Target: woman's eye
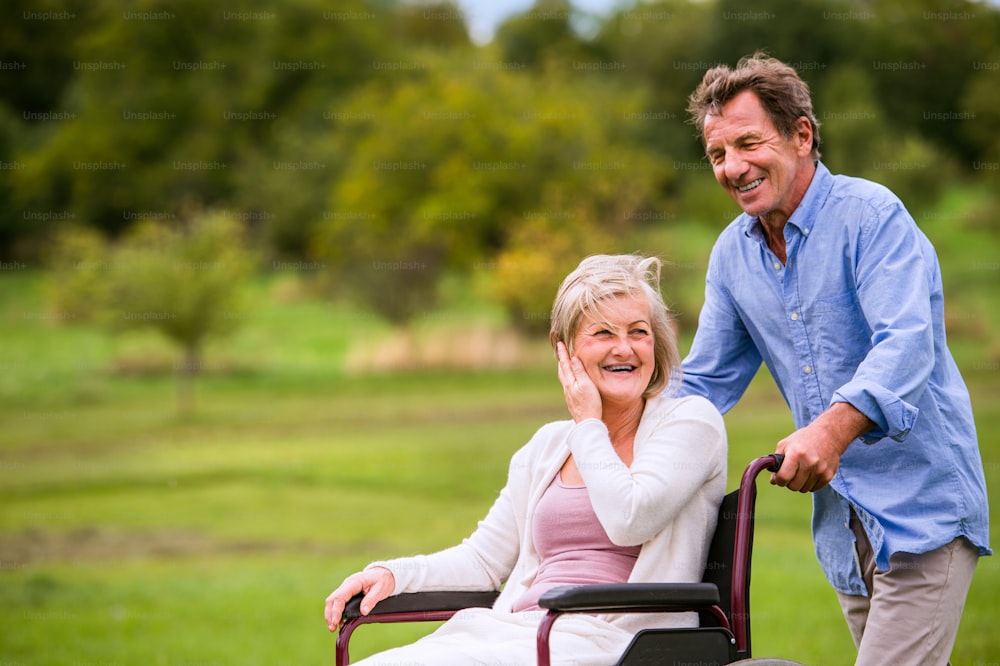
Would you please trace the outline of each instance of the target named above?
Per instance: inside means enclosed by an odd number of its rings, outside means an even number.
[[[637,336],[644,336],[648,334],[648,330],[639,328],[637,329],[633,329],[631,332],[632,335]]]

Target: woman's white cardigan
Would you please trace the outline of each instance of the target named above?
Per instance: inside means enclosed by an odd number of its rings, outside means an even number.
[[[552,422],[544,426],[511,458],[507,483],[485,518],[463,543],[436,553],[372,563],[392,570],[396,583],[394,593],[439,590],[501,590],[493,611],[510,613],[513,603],[528,589],[541,564],[532,539],[532,517],[541,496],[571,452],[589,493],[596,515],[613,543],[622,546],[643,545],[629,581],[656,582],[700,582],[722,497],[726,493],[727,443],[722,416],[710,402],[698,396],[679,398],[660,396],[648,400],[635,439],[632,466],[625,466],[614,450],[604,423],[596,419]],[[655,615],[635,614],[602,617],[630,634],[649,626],[690,626],[698,622],[692,614]]]

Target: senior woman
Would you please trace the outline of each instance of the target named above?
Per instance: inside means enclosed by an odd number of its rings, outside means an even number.
[[[460,544],[437,553],[373,563],[350,576],[326,599],[325,618],[331,631],[338,629],[346,600],[363,592],[361,611],[366,614],[383,598],[400,593],[443,589],[502,590],[492,609],[464,609],[424,639],[365,659],[359,664],[534,664],[535,632],[543,613],[536,602],[544,591],[556,586],[570,584],[701,580],[719,506],[726,489],[726,437],[722,417],[709,401],[699,397],[673,398],[664,389],[679,374],[679,356],[668,310],[659,292],[660,260],[632,255],[587,257],[562,283],[553,305],[550,336],[558,361],[557,372],[572,419],[545,424],[511,459],[506,486],[476,530]],[[695,626],[698,619],[691,614],[655,615],[572,615],[556,623],[551,640],[554,664],[613,664],[637,630],[650,626]]]

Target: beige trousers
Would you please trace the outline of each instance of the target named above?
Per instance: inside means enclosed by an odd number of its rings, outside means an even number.
[[[858,652],[856,666],[941,666],[947,664],[954,644],[967,595],[979,556],[978,549],[961,537],[935,550],[921,554],[897,553],[890,557],[890,571],[876,571],[874,554],[864,529],[852,511],[851,528],[855,535],[858,560],[869,597],[837,593]]]

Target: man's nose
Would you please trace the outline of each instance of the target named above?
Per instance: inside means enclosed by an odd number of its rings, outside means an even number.
[[[723,168],[724,176],[729,183],[739,183],[742,177],[746,172],[748,168],[748,164],[744,156],[741,151],[731,150],[726,152],[724,159]]]

